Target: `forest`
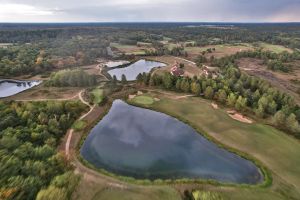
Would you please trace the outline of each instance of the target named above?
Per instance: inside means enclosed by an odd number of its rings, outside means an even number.
[[[51,74],[50,79],[46,82],[46,86],[64,87],[69,86],[75,87],[92,86],[96,84],[96,76],[94,75],[90,75],[82,70],[80,69],[71,69],[73,70],[68,69],[66,70],[62,70]]]
[[[70,196],[75,186],[78,179],[73,173],[70,165],[61,154],[57,153],[56,149],[61,139],[64,135],[66,131],[86,108],[85,106],[78,101],[60,102],[38,102],[32,103],[10,102],[6,102],[0,101],[0,169],[1,173],[0,182],[0,199],[16,200],[33,199],[37,196],[37,200],[42,200],[44,196],[53,195],[55,191],[57,199],[64,199],[63,197]]]
[[[298,138],[300,138],[300,107],[295,102],[293,98],[287,94],[282,92],[271,86],[268,82],[256,77],[247,75],[247,74],[240,71],[237,67],[232,64],[225,66],[222,70],[222,75],[215,79],[210,76],[209,77],[203,76],[199,78],[195,77],[193,78],[172,76],[169,72],[162,75],[150,75],[145,73],[137,75],[137,82],[141,84],[159,87],[169,90],[180,92],[191,93],[197,96],[202,96],[207,99],[213,100],[242,112],[251,112],[260,118],[272,117],[272,124],[280,129],[288,132]]]

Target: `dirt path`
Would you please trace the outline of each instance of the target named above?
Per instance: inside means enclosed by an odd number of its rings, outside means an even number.
[[[178,59],[189,63],[193,65],[196,65],[196,63],[192,61],[179,57],[177,57],[173,56],[173,57]]]
[[[99,75],[105,78],[105,80],[109,81],[109,80],[102,72],[103,68],[103,64],[101,67],[101,64],[98,64],[97,66],[99,69]]]
[[[75,129],[69,129],[68,131],[68,135],[67,140],[65,146],[65,154],[68,160],[69,158],[70,160],[70,145],[72,138],[74,130]],[[83,104],[87,105],[90,108],[88,112],[82,115],[79,119],[80,120],[84,119],[87,116],[94,110],[95,106],[96,105],[91,106],[88,102],[83,99],[82,95],[84,91],[83,89],[79,94],[78,93],[79,98]]]

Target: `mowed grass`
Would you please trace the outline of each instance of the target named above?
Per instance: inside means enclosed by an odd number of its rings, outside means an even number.
[[[93,102],[94,104],[98,104],[102,102],[103,100],[103,90],[98,88],[94,89],[92,92],[93,98]]]
[[[132,99],[132,101],[133,101],[138,104],[146,105],[150,105],[154,103],[154,99],[152,97],[143,95],[141,96],[137,96]]]
[[[286,51],[290,53],[294,52],[292,51],[294,50],[285,47],[281,45],[276,45],[265,43],[259,43],[259,47],[263,48],[265,50],[271,51],[275,53],[281,53],[285,51]]]
[[[204,131],[222,143],[246,153],[261,161],[265,166],[271,170],[274,179],[273,184],[270,188],[241,188],[237,187],[228,189],[223,187],[212,188],[230,199],[300,199],[300,145],[299,141],[272,127],[257,123],[253,124],[247,124],[234,120],[227,115],[226,111],[220,109],[214,110],[209,102],[198,97],[177,100],[160,97],[161,101],[153,103],[150,107],[156,110],[167,113],[174,116],[179,116],[188,121],[197,128]]]
[[[179,200],[181,199],[178,193],[173,189],[169,187],[165,187],[163,186],[159,188],[144,188],[126,189],[122,190],[118,189],[105,189],[96,193],[96,195],[91,199],[94,200],[121,200],[119,199],[126,200]]]
[[[86,127],[87,123],[85,121],[79,120],[77,122],[76,120],[72,126],[72,128],[76,131],[80,131],[84,129]]]

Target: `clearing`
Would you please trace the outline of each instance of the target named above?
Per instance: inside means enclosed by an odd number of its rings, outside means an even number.
[[[275,45],[261,42],[257,44],[255,44],[255,45],[264,50],[271,51],[275,53],[281,53],[285,51],[289,52],[290,53],[294,52],[292,51],[294,50],[285,47],[281,45]]]
[[[248,44],[240,43],[242,44],[235,44],[237,45],[232,44],[216,45],[211,45],[200,47],[185,47],[185,50],[188,54],[188,58],[192,60],[194,60],[200,55],[202,55],[202,52],[208,50],[206,49],[211,49],[215,48],[215,51],[213,51],[210,53],[206,52],[205,55],[206,58],[210,58],[212,56],[216,57],[214,58],[219,58],[235,54],[238,52],[252,50],[254,49],[252,45]]]
[[[148,50],[156,50],[150,46],[142,45],[125,45],[118,43],[111,43],[110,46],[113,50],[116,49],[117,51],[118,52],[122,54],[123,53],[127,55],[145,55],[145,51]]]

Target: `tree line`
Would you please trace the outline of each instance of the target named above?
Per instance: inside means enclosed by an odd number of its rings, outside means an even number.
[[[242,73],[238,68],[231,65],[229,65],[222,69],[222,75],[215,78],[202,76],[199,78],[195,77],[193,78],[172,76],[169,72],[162,75],[153,74],[153,75],[144,73],[137,76],[137,83],[149,86],[161,87],[165,89],[179,92],[192,93],[196,96],[201,96],[207,99],[214,100],[224,105],[234,108],[238,111],[243,112],[249,111],[253,113],[258,117],[262,118],[273,117],[272,121],[273,125],[294,135],[295,137],[300,138],[300,128],[299,124],[300,118],[300,107],[295,103],[293,98],[287,94],[280,91],[272,86],[267,82],[259,78]]]
[[[46,82],[46,86],[63,87],[69,86],[72,87],[77,87],[92,86],[96,84],[96,76],[94,75],[90,75],[86,72],[81,69],[65,69],[67,70],[62,70],[51,74],[50,79]]]

